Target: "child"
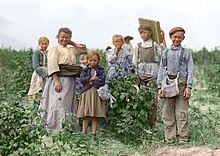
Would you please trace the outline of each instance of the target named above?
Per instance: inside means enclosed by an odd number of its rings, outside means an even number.
[[[151,115],[149,118],[149,123],[153,131],[158,131],[156,124],[157,118],[157,106],[158,100],[157,93],[156,80],[158,72],[158,66],[159,58],[161,54],[162,50],[163,47],[166,47],[163,31],[162,30],[163,46],[157,44],[156,42],[152,40],[152,32],[153,34],[151,27],[145,24],[139,26],[138,30],[142,39],[142,42],[138,43],[135,47],[133,58],[133,61],[135,72],[137,75],[137,83],[139,86],[142,85],[148,87],[151,85],[148,85],[151,80],[152,83],[154,88],[151,89],[154,91],[154,96],[150,104],[151,106]]]
[[[189,49],[183,48],[181,44],[185,37],[185,30],[180,27],[176,27],[171,29],[169,33],[172,44],[169,49],[165,49],[162,56],[157,80],[158,88],[158,96],[164,99],[164,102],[162,112],[162,117],[165,128],[165,141],[170,142],[177,140],[179,144],[185,144],[188,139],[188,112],[189,100],[191,92],[194,75],[194,65],[192,55]],[[165,98],[162,90],[162,86],[163,72],[167,73],[170,79],[174,79],[179,76],[178,81],[179,95],[169,98]],[[166,71],[165,69],[166,66]]]
[[[79,102],[80,91],[82,87],[82,84],[80,83],[80,79],[78,76],[76,79],[76,102],[78,106]],[[86,59],[87,55],[85,54],[81,54],[79,59],[80,65],[80,67],[84,68],[87,67],[88,63],[87,58]]]
[[[97,92],[97,89],[105,84],[105,77],[104,68],[103,68],[98,65],[100,61],[100,55],[97,51],[93,50],[90,50],[87,55],[88,65],[87,67],[82,69],[80,77],[80,80],[83,86],[82,87],[79,106],[78,107],[77,117],[82,118],[83,118],[83,121],[82,132],[86,132],[88,127],[89,119],[91,116],[92,120],[92,133],[91,137],[93,141],[96,134],[98,123],[98,118],[101,117],[105,117],[105,105],[104,101],[101,100]]]
[[[76,64],[76,55],[83,54],[81,53],[86,53],[86,48],[72,41],[71,42],[72,32],[69,28],[60,28],[57,35],[58,44],[49,51],[48,58],[48,73],[49,77],[45,85],[45,88],[42,96],[42,100],[39,107],[40,110],[45,110],[41,114],[46,123],[46,128],[47,132],[59,131],[63,129],[62,123],[70,114],[70,119],[75,119],[75,126],[77,126],[77,122],[76,115],[76,105],[75,92],[76,82],[75,69],[74,68]],[[63,72],[63,66],[71,69],[68,74],[65,72]],[[67,45],[72,45],[72,47],[68,47]],[[73,123],[74,125],[74,120]]]
[[[33,65],[34,73],[33,71],[30,87],[28,93],[29,99],[36,99],[39,92],[39,91],[43,91],[44,85],[45,85],[45,81],[48,79],[47,70],[47,50],[49,43],[49,39],[46,37],[43,36],[39,38],[38,42],[39,46],[39,50],[35,51],[33,54],[32,61],[33,59]]]
[[[112,37],[113,46],[114,44],[115,48],[111,49],[106,56],[109,64],[109,70],[107,76],[107,83],[110,84],[111,84],[113,80],[116,80],[122,78],[126,76],[130,73],[132,66],[132,54],[128,51],[127,50],[122,48],[122,46],[124,43],[124,39],[121,35],[117,34]]]
[[[80,65],[83,69],[84,68],[87,66],[88,62],[87,61],[87,57],[86,59],[87,55],[86,54],[82,54],[81,56],[80,54]]]

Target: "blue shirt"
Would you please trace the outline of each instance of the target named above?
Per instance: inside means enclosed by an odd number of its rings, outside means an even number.
[[[162,83],[164,68],[166,58],[165,54],[167,50],[167,71],[168,75],[176,76],[178,73],[179,72],[180,77],[186,77],[187,79],[187,86],[188,88],[192,88],[194,76],[194,65],[192,55],[190,50],[185,48],[184,48],[183,52],[182,63],[179,67],[180,55],[181,51],[183,47],[181,45],[177,47],[173,47],[171,46],[168,50],[167,48],[163,50],[162,56],[161,59],[157,81],[158,88],[160,88],[162,87]]]

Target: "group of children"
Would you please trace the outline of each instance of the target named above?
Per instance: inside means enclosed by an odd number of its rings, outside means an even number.
[[[78,122],[77,118],[83,118],[82,133],[87,131],[90,116],[92,119],[92,133],[91,137],[94,139],[97,130],[99,117],[105,117],[105,105],[103,100],[101,100],[96,90],[107,84],[111,85],[113,81],[125,77],[134,70],[137,77],[137,84],[149,87],[148,83],[153,81],[155,92],[154,97],[151,102],[151,114],[149,121],[151,127],[153,131],[157,131],[156,120],[157,122],[157,110],[158,96],[164,99],[162,114],[162,118],[165,126],[165,141],[169,142],[177,140],[179,144],[183,144],[187,142],[188,136],[188,109],[190,94],[192,87],[193,75],[194,67],[192,57],[190,50],[182,47],[181,44],[185,37],[185,30],[180,27],[173,28],[169,33],[172,44],[170,48],[167,48],[163,30],[161,33],[163,41],[162,45],[157,44],[151,37],[153,32],[150,26],[144,24],[139,26],[138,30],[143,41],[136,45],[132,53],[123,48],[125,41],[123,37],[119,34],[115,34],[112,38],[112,42],[115,47],[106,51],[106,58],[108,65],[108,71],[106,75],[103,67],[99,66],[100,58],[100,54],[95,50],[91,50],[87,51],[85,46],[71,41],[72,33],[70,29],[66,28],[60,28],[57,35],[58,45],[52,48],[49,52],[47,58],[47,48],[49,44],[49,40],[45,37],[39,39],[40,50],[34,53],[33,58],[34,71],[32,78],[37,75],[46,82],[44,88],[38,87],[37,91],[43,90],[42,98],[40,103],[39,110],[45,110],[39,113],[45,121],[45,127],[48,132],[58,131],[62,130],[62,123],[68,114],[72,114],[75,124],[75,129],[79,128]],[[164,76],[165,71],[170,79],[175,79],[178,75],[178,85],[180,93],[173,97],[164,97],[162,80]],[[76,104],[76,77],[73,72],[76,71],[76,55],[80,55],[81,65],[81,70],[79,80],[81,84],[80,98],[78,106]],[[68,75],[63,73],[60,68],[60,65],[66,65],[70,72]],[[28,95],[34,95],[38,92],[29,92]],[[37,66],[36,61],[40,62]],[[30,91],[32,87],[32,80],[31,84]],[[46,66],[48,70],[44,70]]]

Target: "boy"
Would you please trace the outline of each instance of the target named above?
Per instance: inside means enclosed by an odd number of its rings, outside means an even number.
[[[189,100],[193,81],[194,73],[194,65],[192,55],[189,49],[183,48],[181,44],[185,37],[185,30],[180,27],[176,27],[171,29],[169,33],[170,38],[172,42],[170,49],[165,49],[162,56],[157,80],[158,88],[158,95],[160,98],[164,98],[164,102],[162,112],[162,118],[165,128],[165,141],[168,142],[176,141],[177,140],[179,144],[186,144],[188,137],[188,112]],[[170,79],[174,79],[179,75],[178,82],[179,94],[173,97],[168,98],[164,97],[164,93],[162,90],[162,83],[164,72],[165,66],[166,68],[165,72],[166,72]]]
[[[151,115],[149,119],[149,123],[153,131],[157,131],[156,123],[157,117],[157,105],[158,101],[156,85],[156,80],[158,72],[158,66],[159,58],[161,54],[162,50],[162,46],[157,44],[157,43],[152,40],[152,31],[151,27],[145,24],[139,26],[138,30],[142,39],[142,42],[137,44],[135,47],[133,55],[133,61],[132,61],[135,67],[135,72],[137,75],[137,82],[139,86],[142,85],[149,87],[149,82],[152,81],[154,88],[154,96],[150,104],[151,106]],[[161,33],[163,41],[163,47],[166,47],[163,30]]]

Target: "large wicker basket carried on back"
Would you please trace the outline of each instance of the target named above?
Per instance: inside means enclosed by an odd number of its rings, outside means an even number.
[[[138,18],[139,22],[140,25],[145,24],[149,25],[151,27],[152,31],[152,39],[159,44],[163,42],[162,41],[161,30],[159,21],[148,19],[142,18]]]

